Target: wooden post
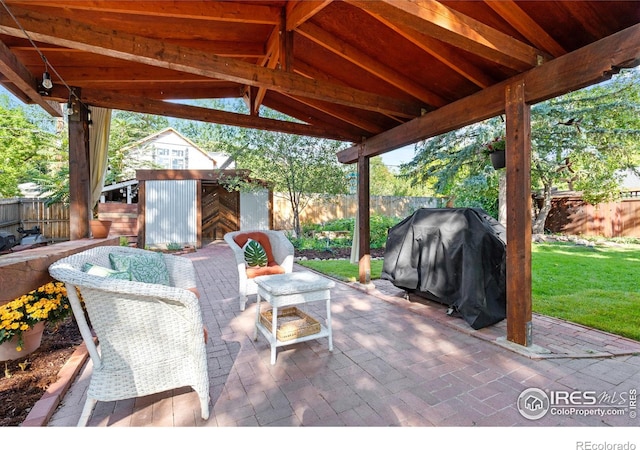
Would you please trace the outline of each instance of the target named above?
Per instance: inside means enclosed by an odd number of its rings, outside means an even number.
[[[364,146],[362,145],[357,165],[358,167],[358,211],[359,233],[359,282],[362,284],[369,284],[371,280],[370,241],[370,170],[369,157],[363,156],[363,150]]]
[[[506,159],[507,181],[507,234],[506,277],[507,317],[507,340],[525,346],[532,346],[531,334],[532,306],[531,283],[531,179],[530,106],[524,102],[524,82],[517,82],[506,86]]]
[[[138,200],[137,235],[137,239],[136,244],[138,248],[145,248],[146,242],[145,233],[146,235],[146,229],[145,225],[146,221],[146,184],[145,180],[139,180],[138,189]],[[138,173],[136,171],[136,176]]]
[[[70,241],[89,237],[89,221],[92,217],[91,203],[89,144],[88,109],[74,97],[70,98],[75,112],[68,116],[69,138],[69,189],[70,211]],[[75,94],[79,95],[78,89]]]

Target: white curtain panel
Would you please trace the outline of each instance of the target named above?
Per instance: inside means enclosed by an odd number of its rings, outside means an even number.
[[[92,123],[89,133],[90,173],[91,179],[92,209],[97,204],[104,186],[104,181],[108,165],[108,146],[110,130],[111,116],[111,109],[96,107],[91,107],[91,119]]]

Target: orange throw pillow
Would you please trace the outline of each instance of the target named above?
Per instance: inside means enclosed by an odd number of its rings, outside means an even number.
[[[259,276],[266,275],[270,275],[281,274],[285,273],[284,268],[274,262],[269,265],[265,267],[252,267],[246,269],[247,278],[251,279]]]
[[[241,233],[235,236],[234,240],[241,248],[244,246],[248,239],[252,239],[260,243],[263,247],[267,256],[268,263],[266,267],[253,267],[247,268],[246,272],[249,279],[254,278],[258,276],[265,275],[283,274],[285,271],[274,259],[269,239],[266,234],[259,232],[249,232],[245,233]]]
[[[260,243],[265,250],[266,256],[267,254],[268,266],[273,264],[275,261],[273,255],[272,250],[268,236],[266,234],[259,232],[248,232],[239,234],[234,237],[234,241],[242,248],[246,243],[248,239],[252,239]]]

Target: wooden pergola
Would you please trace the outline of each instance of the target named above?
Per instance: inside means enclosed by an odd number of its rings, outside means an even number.
[[[90,206],[87,182],[90,166],[88,155],[89,113],[93,106],[333,139],[353,144],[337,156],[344,164],[358,164],[360,283],[370,282],[369,207],[369,158],[503,113],[506,118],[507,160],[507,340],[520,345],[531,346],[531,312],[530,105],[604,80],[621,69],[640,64],[640,1],[415,1],[411,0],[237,1],[162,1],[2,0],[0,10],[0,83],[26,103],[37,103],[53,116],[63,115],[59,103],[74,102],[77,113],[69,121],[70,146],[71,228],[72,239],[87,237]],[[207,98],[244,98],[251,112],[245,115],[191,106],[176,101]],[[284,112],[297,121],[278,121],[260,117],[261,106]],[[48,90],[41,86],[44,71],[50,74],[54,86]]]

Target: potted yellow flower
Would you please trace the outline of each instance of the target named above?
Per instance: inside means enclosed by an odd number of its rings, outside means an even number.
[[[0,361],[12,360],[23,357],[38,348],[40,344],[45,321],[56,323],[67,317],[72,311],[69,303],[65,286],[63,282],[50,282],[26,294],[0,306]]]

